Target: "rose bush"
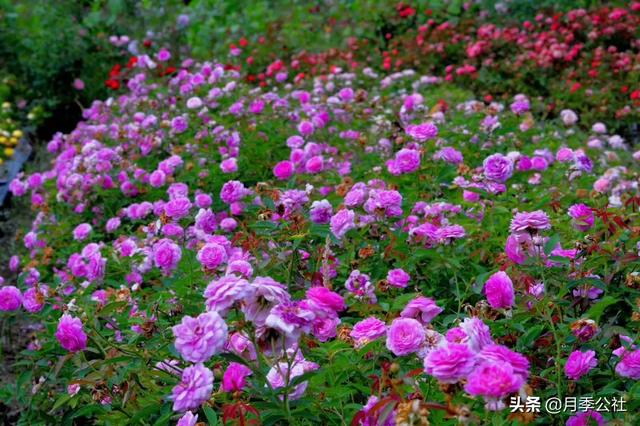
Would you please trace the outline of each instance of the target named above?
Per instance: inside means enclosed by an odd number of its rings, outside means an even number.
[[[410,70],[381,75],[369,67],[350,72],[338,69],[306,79],[276,79],[256,88],[238,71],[217,61],[174,60],[169,48],[138,56],[117,79],[123,89],[104,101],[93,101],[72,133],[54,135],[47,148],[55,156],[48,171],[20,176],[10,183],[13,196],[28,197],[37,216],[22,238],[24,249],[12,257],[0,291],[1,318],[11,324],[27,316],[29,341],[15,364],[17,380],[0,391],[4,404],[19,406],[21,423],[192,424],[202,420],[212,424],[438,424],[512,422],[547,424],[558,417],[572,425],[590,417],[634,424],[640,404],[638,326],[640,317],[638,153],[620,135],[608,134],[605,125],[579,129],[570,110],[561,117],[537,121],[530,111],[537,101],[520,94],[506,103],[482,100],[442,79]],[[624,398],[626,411],[588,414],[509,413],[511,396]]]

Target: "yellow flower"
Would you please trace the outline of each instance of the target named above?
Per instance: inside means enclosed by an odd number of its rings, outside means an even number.
[[[18,138],[13,137],[9,139],[9,143],[14,146],[18,144],[19,140]]]
[[[4,145],[8,143],[8,138],[7,138],[4,136],[0,136],[0,144]]]
[[[5,148],[4,150],[4,154],[8,157],[12,157],[14,154],[15,150],[12,148]]]
[[[12,136],[16,138],[21,138],[23,136],[23,132],[20,130],[18,129],[13,131]]]

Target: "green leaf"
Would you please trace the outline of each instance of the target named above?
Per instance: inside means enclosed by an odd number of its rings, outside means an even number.
[[[560,236],[556,234],[555,236],[550,237],[546,244],[545,243],[544,250],[545,254],[548,255],[554,250],[560,241]]]
[[[49,412],[49,414],[52,414],[59,408],[63,405],[67,403],[72,397],[71,395],[67,394],[63,394],[57,399],[52,408]]]
[[[604,312],[607,307],[619,301],[619,300],[611,296],[605,296],[604,298],[593,305],[588,311],[586,316],[594,321],[598,321],[600,317]]]
[[[209,424],[209,426],[215,426],[219,425],[219,423],[217,415],[214,410],[210,407],[206,405],[203,408],[206,417]]]
[[[117,302],[113,302],[108,304],[97,313],[101,316],[107,316],[113,312],[117,310],[126,306],[127,306],[128,302],[126,301],[121,301]]]
[[[523,335],[518,339],[517,344],[518,348],[521,350],[525,348],[530,346],[541,334],[546,326],[539,324],[532,327]]]

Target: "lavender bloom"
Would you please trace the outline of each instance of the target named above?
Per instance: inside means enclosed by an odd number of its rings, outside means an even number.
[[[172,389],[173,410],[178,412],[188,410],[197,409],[210,398],[213,388],[214,377],[212,372],[202,364],[199,363],[185,369],[182,374],[181,381]]]
[[[432,123],[423,123],[418,125],[409,125],[406,129],[406,133],[413,138],[418,141],[424,141],[435,138],[438,133],[438,128]]]
[[[464,379],[472,372],[476,364],[476,356],[466,344],[449,343],[442,347],[434,349],[428,353],[424,360],[424,366],[426,374],[433,376],[440,382],[452,384]]]
[[[341,239],[347,232],[355,227],[355,214],[352,210],[346,209],[342,209],[333,216],[330,221],[330,227],[332,232],[336,238]]]
[[[440,313],[444,310],[437,305],[433,299],[421,296],[419,296],[409,302],[402,311],[400,316],[406,318],[415,318],[423,324],[427,324]]]
[[[483,163],[484,174],[487,179],[493,180],[502,183],[509,179],[512,176],[514,168],[513,162],[508,158],[500,154],[493,154],[485,159]]]
[[[350,337],[354,339],[356,348],[361,347],[387,334],[387,327],[384,322],[375,317],[369,317],[356,323],[350,333]]]
[[[222,351],[228,335],[227,326],[223,319],[215,312],[211,311],[200,314],[196,319],[188,316],[183,317],[181,323],[172,328],[175,339],[175,346],[177,350],[185,360],[192,362],[207,362],[211,356]]]
[[[546,230],[552,228],[549,219],[546,213],[541,210],[538,210],[533,212],[522,212],[516,213],[511,222],[510,229],[511,233],[534,232],[540,230]]]
[[[206,306],[208,311],[216,311],[221,315],[225,315],[227,311],[231,308],[236,301],[244,300],[251,295],[254,289],[249,285],[248,281],[232,274],[210,282],[204,292],[204,296],[206,299]]]
[[[326,200],[322,200],[318,201],[314,201],[310,208],[310,213],[311,219],[314,223],[321,224],[325,224],[330,222],[333,212],[332,205]]]

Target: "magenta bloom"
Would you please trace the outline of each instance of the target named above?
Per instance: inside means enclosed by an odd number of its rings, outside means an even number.
[[[602,415],[596,411],[590,410],[590,411],[579,413],[569,418],[566,423],[566,426],[590,426],[594,424],[594,420],[597,426],[605,426],[606,422]]]
[[[244,365],[236,362],[231,362],[227,368],[223,376],[222,381],[222,390],[225,392],[229,392],[242,391],[246,384],[246,377],[252,374],[251,369]]]
[[[394,159],[387,162],[387,170],[394,175],[399,175],[413,172],[419,169],[421,161],[420,158],[420,152],[417,150],[405,148],[397,152]]]
[[[343,297],[323,286],[317,286],[309,289],[306,294],[307,298],[311,301],[313,305],[323,310],[337,312],[344,310],[346,306]]]
[[[301,135],[305,136],[309,136],[310,135],[315,131],[314,126],[311,122],[307,121],[301,121],[297,128]]]
[[[361,347],[383,336],[387,333],[387,327],[384,322],[375,317],[369,317],[355,324],[349,336],[355,340],[355,347]]]
[[[166,181],[166,173],[161,170],[154,170],[149,176],[149,185],[155,188],[158,188],[164,185]]]
[[[365,300],[370,303],[374,303],[378,300],[375,294],[375,286],[372,284],[369,276],[360,272],[359,270],[353,270],[350,274],[345,284],[346,289],[355,296],[356,299],[361,300]]]
[[[188,122],[186,118],[182,116],[178,116],[178,117],[173,118],[171,122],[171,126],[174,132],[179,134],[185,132],[188,128]]]
[[[210,282],[204,292],[204,296],[206,299],[206,306],[208,311],[215,311],[222,315],[226,313],[236,301],[243,300],[250,296],[253,291],[247,280],[240,278],[232,274]]]
[[[12,255],[9,262],[9,267],[10,271],[15,272],[17,271],[20,265],[20,257],[16,255]]]
[[[250,191],[239,181],[227,181],[223,186],[220,193],[220,199],[227,204],[232,204],[236,202],[241,201],[244,197],[248,195]]]
[[[595,351],[591,350],[584,352],[577,350],[570,354],[565,365],[565,373],[567,377],[573,380],[578,380],[585,375],[591,370],[596,367],[598,362],[597,360]]]
[[[83,223],[79,225],[73,230],[73,238],[78,241],[81,241],[87,238],[92,230],[92,226],[86,223]]]
[[[487,402],[487,408],[491,410],[498,410],[505,407],[500,400],[511,393],[517,392],[525,382],[525,379],[514,371],[512,365],[507,362],[495,361],[483,363],[470,374],[467,379],[467,383],[464,388],[467,393],[474,396],[483,396]]]
[[[314,336],[320,341],[325,342],[337,335],[337,327],[341,322],[337,315],[331,311],[329,315],[321,316],[316,310],[316,317],[314,321],[313,321],[311,333]]]
[[[167,276],[176,267],[182,256],[182,252],[179,246],[169,239],[164,238],[157,242],[153,247],[153,260],[155,265],[163,271]]]
[[[210,398],[213,388],[214,377],[212,372],[202,364],[199,363],[184,369],[181,380],[172,390],[172,394],[171,398],[174,402],[173,407],[173,411],[182,411],[196,409]]]
[[[428,122],[417,125],[409,125],[406,129],[406,133],[416,140],[419,141],[424,141],[435,138],[438,133],[438,128],[432,123]]]
[[[640,380],[640,350],[630,351],[626,350],[622,353],[620,362],[616,365],[615,370],[618,375],[623,377],[627,377],[636,380]]]
[[[40,311],[44,306],[45,299],[48,293],[48,286],[40,284],[39,286],[30,288],[24,292],[22,300],[23,307],[29,312],[35,313]]]
[[[387,282],[392,286],[399,288],[405,288],[410,280],[410,275],[406,273],[402,268],[396,268],[398,269],[389,270],[387,276]]]
[[[397,356],[404,356],[418,351],[424,343],[426,338],[425,331],[421,323],[414,319],[410,318],[395,318],[387,332],[387,336],[386,345],[389,350]]]
[[[529,101],[525,98],[526,99],[519,99],[513,102],[510,107],[512,112],[516,113],[514,114],[520,115],[528,111],[529,111],[530,107]]]
[[[341,239],[347,232],[355,227],[355,214],[352,210],[346,209],[342,209],[333,216],[330,221],[330,227],[331,231],[337,239]]]
[[[513,162],[508,158],[500,154],[493,154],[485,159],[483,163],[484,174],[488,179],[500,182],[504,182],[512,176],[514,167]]]
[[[418,296],[407,304],[400,314],[402,318],[415,318],[423,324],[427,324],[440,313],[444,310],[437,305],[433,299],[421,296]]]
[[[75,352],[83,350],[86,348],[87,340],[87,335],[84,333],[81,320],[73,317],[68,314],[64,314],[60,319],[55,336],[63,348],[71,352]]]
[[[587,231],[593,227],[595,220],[593,210],[588,206],[584,204],[575,204],[569,207],[568,214],[573,219],[572,223],[575,228],[581,231]]]
[[[294,164],[290,161],[282,161],[277,163],[273,170],[274,175],[277,179],[282,180],[286,180],[290,178],[293,174],[294,170]]]
[[[472,372],[476,364],[476,356],[466,344],[449,343],[444,346],[431,350],[424,359],[424,364],[425,372],[443,383],[456,383],[465,378]]]
[[[324,166],[324,159],[322,155],[316,155],[306,161],[305,165],[305,169],[307,173],[315,174],[320,172],[323,170]]]
[[[549,218],[545,212],[541,210],[539,210],[532,212],[522,212],[516,213],[511,222],[510,229],[512,233],[531,232],[539,230],[546,230],[551,228],[551,226]]]
[[[216,312],[211,311],[200,314],[196,319],[189,316],[183,317],[181,323],[171,328],[176,339],[174,344],[177,350],[185,360],[192,362],[203,362],[208,361],[213,355],[222,351],[226,342],[228,334],[227,324]]]
[[[164,208],[165,214],[169,217],[173,219],[178,220],[188,215],[192,205],[191,201],[188,198],[180,197],[171,200],[165,204]]]
[[[199,250],[196,257],[198,261],[202,264],[204,268],[214,270],[223,263],[227,261],[227,254],[225,248],[219,244],[213,243],[207,243]]]
[[[5,286],[0,289],[0,311],[14,311],[20,308],[22,301],[22,295],[19,289],[14,286]]]
[[[512,307],[514,304],[515,298],[513,285],[511,280],[507,274],[503,271],[500,271],[495,273],[486,281],[484,289],[486,296],[490,306],[495,309],[508,308]]]
[[[507,362],[512,366],[515,373],[521,375],[526,380],[529,374],[529,360],[523,355],[511,350],[505,346],[496,344],[489,344],[483,348],[483,350],[478,354],[480,360],[490,362],[488,363],[501,362]]]
[[[511,234],[507,239],[505,246],[505,252],[511,261],[517,264],[521,264],[526,261],[533,247],[531,236],[527,233],[518,233],[514,234]]]

